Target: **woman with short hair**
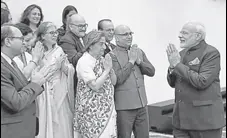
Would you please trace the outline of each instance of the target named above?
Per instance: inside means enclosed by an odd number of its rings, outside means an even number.
[[[84,53],[82,57],[78,61],[76,68],[78,80],[77,86],[77,90],[75,102],[74,127],[74,138],[80,137],[87,138],[116,138],[116,115],[114,103],[114,86],[116,82],[116,76],[112,68],[112,60],[109,54],[107,54],[104,59],[102,56],[106,47],[105,44],[105,37],[103,33],[99,31],[93,30],[86,35],[84,39],[85,47]]]
[[[63,51],[61,47],[57,45],[57,36],[58,34],[56,26],[51,22],[42,22],[36,32],[37,37],[38,41],[43,44],[45,50],[44,55],[37,69],[50,68],[54,68],[55,72],[54,71],[51,77],[44,85],[45,90],[37,99],[38,107],[39,129],[39,133],[37,138],[73,138],[73,122],[74,100],[74,87],[73,83],[74,71],[74,67],[69,62],[66,55]]]

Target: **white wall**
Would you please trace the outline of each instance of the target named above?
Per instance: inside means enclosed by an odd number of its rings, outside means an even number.
[[[134,43],[137,43],[145,52],[147,56],[156,69],[156,75],[152,78],[145,77],[145,79],[148,99],[149,103],[152,103],[173,98],[174,94],[174,90],[169,87],[166,80],[166,75],[168,64],[165,51],[167,44],[170,42],[174,43],[179,49],[179,41],[177,37],[182,25],[188,21],[194,20],[203,22],[207,29],[207,42],[220,50],[221,56],[221,86],[226,86],[226,44],[226,12],[225,14],[226,4],[225,0],[206,0],[81,0],[79,1],[75,0],[5,0],[8,4],[15,22],[18,20],[23,10],[29,5],[34,3],[39,5],[42,7],[44,14],[44,20],[54,22],[57,26],[61,26],[61,15],[64,7],[69,4],[74,5],[78,10],[81,15],[83,15],[89,24],[88,31],[97,27],[97,22],[103,18],[111,18],[116,25],[123,24],[129,25],[134,33]]]

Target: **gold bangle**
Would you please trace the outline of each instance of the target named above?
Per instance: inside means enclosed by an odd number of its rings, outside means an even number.
[[[34,63],[37,67],[38,65],[35,61],[31,60],[30,62]]]

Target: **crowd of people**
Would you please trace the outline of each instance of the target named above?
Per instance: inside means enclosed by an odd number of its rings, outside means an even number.
[[[41,7],[35,4],[30,5],[24,10],[18,23],[12,24],[12,17],[9,8],[5,2],[1,1],[1,136],[4,138],[46,138],[131,138],[132,132],[136,138],[149,138],[149,129],[148,104],[145,87],[144,79],[144,75],[151,77],[155,76],[155,68],[150,62],[145,53],[137,44],[132,44],[133,33],[128,25],[119,25],[115,27],[111,19],[101,19],[97,24],[98,27],[87,33],[87,24],[85,19],[74,6],[69,5],[64,8],[62,15],[62,26],[58,29],[53,22],[44,21],[44,16]],[[223,126],[225,126],[224,111],[220,90],[220,82],[219,78],[220,66],[220,55],[217,49],[209,45],[205,41],[205,27],[200,23],[194,22],[190,22],[185,24],[179,34],[180,42],[180,47],[184,49],[179,53],[173,44],[169,44],[166,49],[169,65],[167,79],[171,87],[175,88],[175,102],[173,118],[173,133],[176,138],[221,138],[221,131]],[[115,44],[111,43],[115,37]]]

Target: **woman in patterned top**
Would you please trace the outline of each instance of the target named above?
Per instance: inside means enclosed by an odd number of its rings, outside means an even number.
[[[87,34],[84,40],[85,46],[85,51],[83,55],[79,60],[76,68],[78,80],[77,87],[77,92],[75,102],[74,127],[74,138],[116,138],[116,114],[114,104],[114,86],[116,82],[116,76],[112,68],[112,60],[109,54],[107,54],[104,59],[102,56],[104,53],[105,47],[105,38],[103,33],[98,31],[93,30]]]

